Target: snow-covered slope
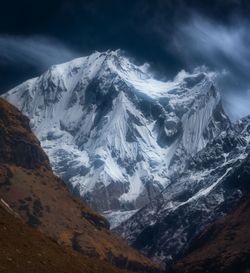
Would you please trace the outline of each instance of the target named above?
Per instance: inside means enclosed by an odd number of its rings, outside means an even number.
[[[144,206],[170,184],[171,179],[184,170],[188,160],[199,151],[206,146],[209,140],[222,133],[230,124],[221,107],[219,95],[213,83],[213,74],[196,70],[192,75],[183,71],[179,73],[173,81],[162,82],[154,79],[147,71],[147,65],[137,66],[131,63],[129,59],[123,56],[120,51],[109,51],[101,53],[96,52],[86,57],[76,59],[70,62],[52,67],[40,77],[32,79],[15,88],[3,96],[16,106],[31,119],[31,126],[39,138],[43,147],[47,153],[54,169],[58,175],[62,177],[72,191],[86,200],[95,208],[105,213],[109,219],[116,218],[113,222],[117,225],[138,209]]]
[[[228,213],[232,208],[236,206],[240,199],[249,189],[249,183],[250,171],[249,167],[250,157],[250,117],[240,120],[237,124],[232,125],[218,136],[213,139],[200,151],[191,159],[185,171],[178,176],[173,178],[171,184],[156,198],[116,229],[125,238],[134,246],[153,258],[157,260],[168,262],[174,260],[187,250],[193,238],[199,234],[205,227],[216,219]]]

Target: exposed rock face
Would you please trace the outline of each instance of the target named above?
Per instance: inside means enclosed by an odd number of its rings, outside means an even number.
[[[188,252],[189,254],[176,263],[172,268],[168,268],[166,272],[179,273],[202,273],[206,272],[223,273],[232,273],[236,272],[243,273],[248,272],[250,268],[250,209],[250,198],[249,194],[242,199],[239,207],[232,213],[210,226],[202,233],[194,239]],[[250,163],[248,158],[248,166],[245,166],[244,172],[245,180],[245,186],[249,186],[250,176],[249,163]]]
[[[43,165],[46,169],[50,170],[49,161],[46,155],[40,147],[39,142],[30,130],[28,118],[19,113],[18,115],[15,108],[6,103],[1,100],[0,103],[0,117],[1,121],[0,126],[0,163],[9,163],[17,165],[21,167],[29,169],[33,169],[41,165]]]
[[[48,158],[42,150],[36,137],[32,134],[28,124],[28,120],[16,109],[8,103],[0,99],[0,149],[1,153],[0,158],[0,198],[4,204],[6,204],[13,213],[18,215],[28,223],[38,229],[58,243],[66,247],[69,247],[85,255],[103,260],[117,266],[140,272],[159,272],[159,269],[151,262],[136,251],[131,248],[122,240],[118,236],[114,235],[108,230],[109,226],[108,222],[101,216],[84,204],[73,198],[59,178],[54,175],[49,165]]]
[[[166,187],[160,196],[156,198],[148,205],[143,208],[119,227],[116,230],[134,246],[141,250],[146,254],[158,260],[166,261],[170,263],[184,253],[188,249],[193,238],[199,234],[208,224],[230,212],[238,203],[241,197],[248,191],[249,185],[249,166],[250,148],[249,144],[250,136],[250,118],[246,118],[241,120],[236,124],[232,126],[208,143],[206,147],[196,154],[190,161],[186,170],[180,175],[175,177],[170,185]]]
[[[81,197],[92,206],[105,214],[111,221],[112,226],[117,225],[133,213],[147,204],[171,183],[171,177],[183,172],[187,163],[192,156],[205,147],[208,142],[230,126],[230,122],[225,115],[220,103],[220,97],[213,83],[213,74],[202,71],[195,71],[192,75],[182,71],[173,81],[163,82],[155,80],[147,71],[145,66],[141,67],[134,65],[118,51],[114,52],[109,51],[102,53],[97,52],[87,57],[77,59],[65,64],[54,66],[39,77],[26,82],[7,93],[3,96],[16,106],[31,119],[31,124],[48,156],[56,173],[64,179],[68,186],[76,195]]]

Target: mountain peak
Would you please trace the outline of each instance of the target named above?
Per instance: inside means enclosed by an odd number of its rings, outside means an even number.
[[[32,127],[39,138],[52,163],[54,169],[65,181],[74,194],[79,195],[100,211],[116,212],[124,219],[146,204],[155,196],[161,192],[164,187],[170,183],[170,177],[184,169],[189,157],[204,147],[211,137],[218,135],[229,122],[220,106],[220,96],[214,85],[211,73],[203,70],[196,70],[192,74],[182,71],[173,81],[159,81],[147,72],[147,65],[139,66],[134,64],[119,51],[96,52],[86,57],[76,59],[70,62],[55,66],[39,77],[31,80],[10,91],[3,96],[30,117]]]

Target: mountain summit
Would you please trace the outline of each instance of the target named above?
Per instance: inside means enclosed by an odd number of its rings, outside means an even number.
[[[205,71],[196,71],[192,74],[183,71],[178,74],[174,80],[164,82],[154,79],[147,70],[148,65],[138,66],[133,63],[118,51],[96,52],[87,57],[79,58],[67,63],[53,66],[41,76],[30,80],[9,91],[4,97],[30,118],[32,128],[41,142],[42,146],[48,155],[55,171],[66,183],[73,192],[85,200],[93,207],[106,214],[113,227],[125,220],[142,207],[147,204],[167,186],[171,183],[171,178],[183,171],[189,158],[205,147],[208,142],[230,126],[230,122],[222,109],[219,95],[213,82],[213,74]]]

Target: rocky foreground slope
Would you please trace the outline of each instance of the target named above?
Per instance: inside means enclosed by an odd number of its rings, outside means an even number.
[[[41,148],[39,142],[30,130],[28,119],[22,115],[19,111],[4,100],[0,99],[0,198],[2,203],[12,211],[32,226],[36,228],[59,244],[77,251],[87,256],[108,262],[113,265],[124,268],[140,272],[158,272],[159,270],[152,262],[131,248],[121,239],[109,231],[109,224],[104,218],[82,203],[72,197],[60,179],[54,175],[50,167],[48,158]],[[20,252],[20,256],[24,255]]]
[[[129,273],[129,271],[119,269],[95,258],[91,258],[84,256],[69,249],[58,245],[40,232],[24,223],[3,201],[0,201],[0,271],[6,273],[18,273],[22,272],[29,273],[86,273],[101,273],[105,272],[112,273]]]

